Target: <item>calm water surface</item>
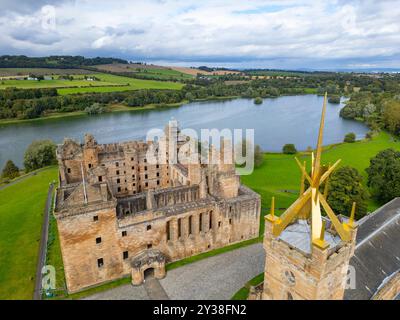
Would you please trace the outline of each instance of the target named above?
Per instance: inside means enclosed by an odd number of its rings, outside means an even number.
[[[174,118],[178,120],[182,128],[192,128],[198,130],[205,128],[231,129],[238,128],[244,129],[251,128],[255,130],[255,141],[266,151],[281,151],[283,145],[287,143],[294,143],[299,151],[311,146],[315,147],[322,106],[323,98],[315,95],[305,95],[301,96],[286,96],[273,99],[265,99],[261,105],[255,105],[251,99],[239,99],[220,101],[192,102],[176,108],[166,108],[159,110],[148,110],[144,111],[111,113],[93,116],[86,116],[47,120],[0,126],[0,169],[9,158],[18,165],[22,164],[24,151],[31,142],[36,139],[51,139],[57,143],[61,143],[65,137],[70,137],[82,141],[84,133],[92,133],[99,143],[105,143],[138,139],[143,139],[149,129],[156,128],[162,129],[170,119]],[[362,138],[369,129],[363,124],[355,121],[340,118],[339,113],[342,105],[328,103],[325,129],[324,144],[330,144],[343,141],[344,135],[349,132],[355,132],[358,138]]]

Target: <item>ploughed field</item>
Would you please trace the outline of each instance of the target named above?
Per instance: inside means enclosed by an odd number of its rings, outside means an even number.
[[[94,67],[100,71],[106,71],[120,73],[125,73],[134,74],[146,78],[158,79],[165,80],[178,80],[193,79],[196,74],[193,75],[182,72],[172,67],[165,67],[152,65],[132,64],[109,64],[105,65],[99,65]]]
[[[182,88],[183,84],[175,82],[139,79],[102,73],[86,74],[85,76],[89,78],[95,77],[96,80],[86,80],[82,74],[70,74],[73,78],[72,80],[64,79],[60,79],[60,74],[56,75],[52,74],[52,69],[48,69],[49,73],[46,75],[50,75],[54,78],[51,80],[25,80],[3,79],[0,82],[0,90],[11,87],[26,89],[37,88],[57,88],[59,94],[63,95],[68,94],[98,92],[102,92],[125,91],[143,89],[171,89],[178,90]],[[0,75],[2,71],[6,69],[0,69]],[[17,73],[21,74],[22,70]],[[43,68],[41,74],[43,76]]]

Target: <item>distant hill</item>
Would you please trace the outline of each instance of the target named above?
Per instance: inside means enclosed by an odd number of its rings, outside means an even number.
[[[21,55],[21,56],[4,55],[0,57],[0,68],[68,68],[78,68],[86,66],[90,66],[115,63],[124,64],[128,64],[128,61],[122,59],[97,57],[95,58],[86,58],[82,56],[60,56],[38,57],[29,57]]]

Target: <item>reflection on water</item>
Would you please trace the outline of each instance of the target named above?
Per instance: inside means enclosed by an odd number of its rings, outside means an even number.
[[[180,107],[130,112],[121,112],[90,116],[63,118],[0,126],[0,167],[2,167],[7,159],[12,159],[18,165],[22,165],[24,149],[35,139],[51,139],[60,144],[65,137],[69,137],[82,140],[85,133],[91,132],[100,143],[104,143],[137,139],[143,139],[149,129],[156,128],[162,129],[172,117],[179,121],[182,128],[191,128],[198,130],[205,128],[215,128],[219,129],[228,128],[255,129],[255,140],[265,151],[281,151],[283,145],[287,143],[294,143],[299,150],[303,150],[310,146],[315,146],[323,98],[315,95],[304,95],[302,96],[288,96],[271,99],[265,99],[261,105],[255,105],[251,99],[239,99],[220,101],[193,102]],[[369,129],[361,123],[340,118],[339,113],[342,105],[328,104],[327,109],[324,145],[343,141],[345,133],[352,132],[356,133],[357,138],[362,138]]]

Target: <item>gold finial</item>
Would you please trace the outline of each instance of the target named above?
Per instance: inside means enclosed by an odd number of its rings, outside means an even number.
[[[279,218],[275,216],[275,197],[272,197],[271,199],[271,203],[270,214],[266,215],[265,218],[267,220],[274,224],[279,223]]]
[[[313,181],[316,184],[318,181],[319,176],[320,172],[320,166],[322,150],[323,138],[323,133],[325,121],[326,108],[327,102],[327,92],[325,92],[324,100],[323,104],[323,108],[321,116],[320,125],[317,144],[315,162],[314,160]]]
[[[352,208],[349,220],[349,225],[353,226],[351,225],[353,225],[355,220],[355,216],[356,202],[354,202],[353,201]]]
[[[328,196],[329,186],[329,177],[327,177],[325,181],[324,192],[324,194],[323,192],[325,198],[329,197]],[[331,164],[329,162],[328,168],[328,172],[331,167]]]
[[[278,237],[286,227],[296,219],[302,219],[306,218],[311,219],[311,236],[312,244],[322,249],[329,247],[329,243],[324,240],[325,234],[325,222],[322,218],[322,210],[323,208],[328,217],[332,226],[336,231],[342,240],[347,242],[352,240],[350,227],[350,223],[343,224],[336,215],[328,203],[326,199],[329,189],[328,178],[340,163],[340,160],[336,161],[333,165],[329,165],[328,170],[322,173],[321,160],[322,154],[323,134],[327,104],[327,93],[325,93],[318,138],[316,151],[311,153],[311,177],[307,172],[305,167],[295,156],[295,159],[302,173],[302,184],[306,180],[310,183],[310,187],[304,191],[304,186],[300,185],[300,195],[296,201],[292,203],[286,211],[277,218],[272,211],[265,219],[273,223],[273,236]],[[325,182],[324,193],[320,192],[319,187]],[[349,221],[354,221],[354,215]]]
[[[271,201],[271,205],[270,214],[272,217],[275,217],[275,197],[272,197]]]

